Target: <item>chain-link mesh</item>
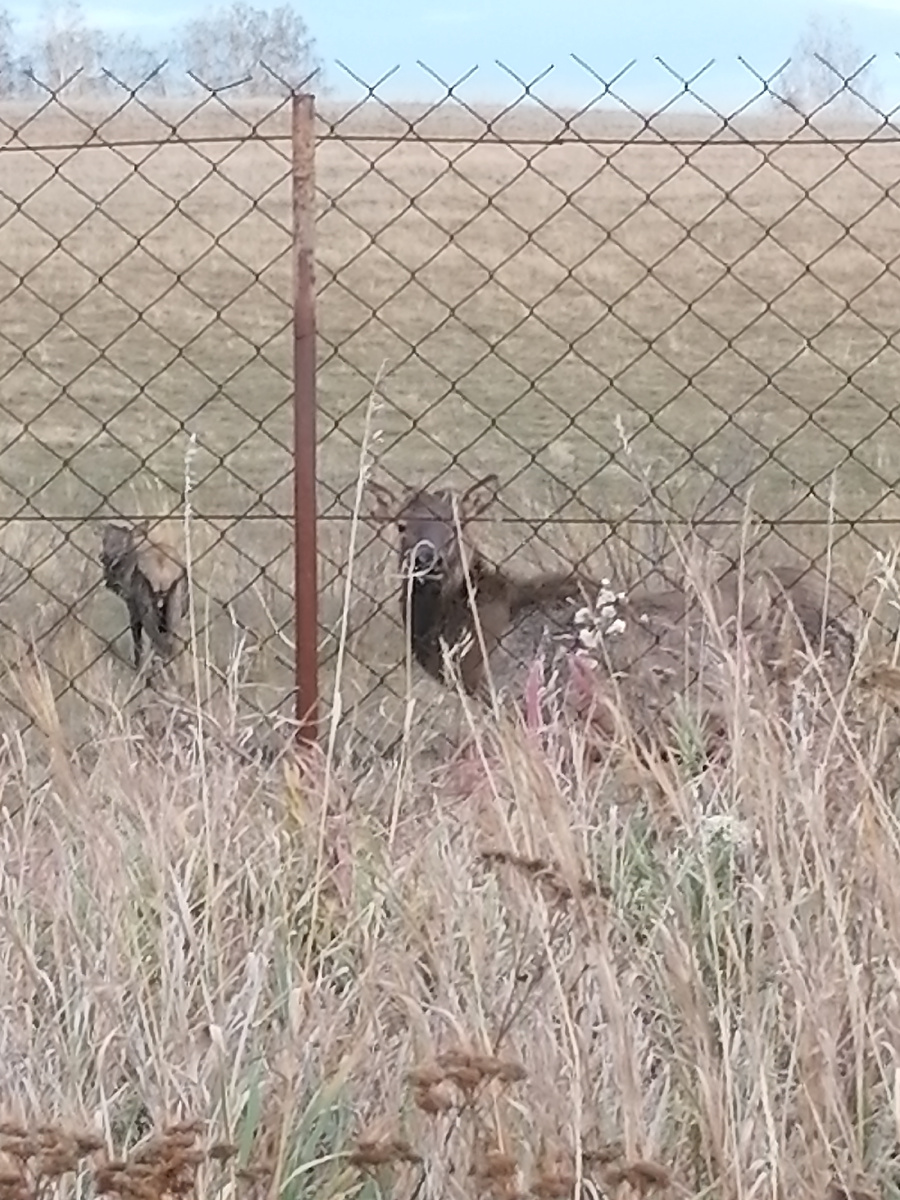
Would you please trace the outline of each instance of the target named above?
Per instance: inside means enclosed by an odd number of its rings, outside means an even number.
[[[99,557],[102,523],[145,518],[191,555],[196,633],[203,660],[200,683],[205,701],[223,693],[271,715],[292,689],[292,457],[290,93],[271,100],[232,102],[227,89],[175,100],[123,91],[120,100],[71,99],[64,88],[33,103],[0,105],[0,422],[0,489],[2,600],[0,610],[5,710],[22,728],[40,714],[40,690],[28,673],[38,656],[66,721],[89,727],[92,715],[136,696],[125,604],[104,587]],[[192,518],[184,528],[186,494]]]
[[[673,76],[672,101],[648,117],[627,99],[627,76],[604,80],[583,64],[597,94],[578,111],[555,112],[534,81],[503,107],[466,104],[464,81],[433,80],[432,104],[393,105],[359,77],[360,103],[320,103],[316,118],[321,690],[331,690],[351,550],[355,553],[343,706],[405,692],[395,570],[382,533],[365,520],[351,549],[351,517],[367,421],[379,477],[397,484],[466,481],[496,470],[502,500],[478,531],[494,559],[533,567],[581,557],[599,574],[629,570],[631,579],[669,571],[664,527],[699,525],[733,547],[749,505],[776,561],[834,561],[853,583],[875,550],[888,550],[900,516],[895,495],[900,449],[894,389],[900,304],[897,126],[840,79],[834,91],[855,101],[853,110],[764,111],[775,89],[747,66],[753,103],[725,116],[702,98],[702,79]],[[290,98],[237,100],[225,89],[183,100],[123,91],[121,101],[68,100],[65,87],[36,103],[0,106],[0,378],[4,697],[23,722],[35,714],[16,674],[37,649],[58,699],[83,716],[133,688],[124,606],[101,585],[98,524],[116,515],[182,518],[186,478],[190,478],[190,543],[206,691],[237,695],[265,713],[278,712],[293,684]]]
[[[699,80],[672,76],[672,101],[649,117],[627,100],[627,79],[604,80],[582,64],[597,86],[595,100],[577,111],[557,112],[524,80],[517,100],[491,111],[464,103],[462,81],[437,80],[442,92],[432,105],[415,109],[379,100],[379,85],[362,84],[370,104],[323,119],[316,166],[325,204],[318,226],[320,365],[319,384],[323,542],[333,585],[344,576],[347,526],[370,392],[377,387],[375,470],[387,483],[425,485],[444,476],[463,485],[490,470],[501,476],[501,503],[478,530],[498,561],[534,567],[585,556],[597,575],[673,575],[670,533],[693,526],[736,555],[749,511],[757,520],[749,535],[774,563],[827,565],[855,585],[876,550],[889,549],[900,513],[895,493],[900,462],[895,379],[900,308],[897,126],[841,78],[819,106],[803,115],[776,101],[774,84],[746,67],[752,102],[727,116],[703,99]],[[377,690],[400,659],[396,567],[382,548],[358,572],[356,695]],[[322,603],[326,627],[335,614],[337,592]]]

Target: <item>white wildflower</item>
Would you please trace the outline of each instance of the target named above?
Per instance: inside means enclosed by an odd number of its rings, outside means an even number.
[[[706,815],[700,820],[699,831],[702,843],[707,846],[718,839],[736,849],[745,849],[752,845],[752,835],[746,823],[727,814],[719,814]]]
[[[587,649],[594,650],[598,648],[602,639],[602,635],[600,631],[596,629],[582,629],[579,633],[579,640],[582,646]]]

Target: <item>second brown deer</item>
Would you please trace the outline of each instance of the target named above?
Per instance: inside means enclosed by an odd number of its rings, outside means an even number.
[[[142,656],[142,636],[145,631],[154,647],[164,658],[171,654],[178,624],[187,609],[187,578],[184,566],[174,547],[158,537],[151,537],[148,521],[129,527],[108,523],[102,527],[100,557],[105,586],[126,602],[133,645],[134,667],[140,668]]]

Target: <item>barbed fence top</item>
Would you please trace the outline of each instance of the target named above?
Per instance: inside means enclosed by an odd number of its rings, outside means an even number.
[[[233,137],[288,138],[290,131],[289,99],[293,92],[311,91],[317,96],[317,137],[400,139],[599,142],[672,141],[701,144],[718,141],[865,140],[900,138],[899,106],[877,101],[857,79],[877,61],[874,55],[848,76],[822,58],[819,94],[800,105],[780,83],[793,64],[789,57],[766,75],[742,58],[735,59],[748,80],[745,97],[726,103],[703,90],[716,59],[687,75],[659,56],[654,62],[658,74],[652,100],[643,80],[631,89],[636,59],[604,75],[578,56],[570,56],[591,88],[581,87],[579,100],[572,100],[571,64],[560,89],[553,65],[528,79],[498,60],[448,79],[419,61],[411,90],[428,98],[412,102],[397,95],[396,67],[369,79],[337,61],[325,77],[319,68],[290,82],[259,62],[250,73],[214,85],[162,61],[143,78],[120,79],[101,69],[94,88],[79,69],[52,84],[31,75],[28,94],[21,97],[13,83],[0,92],[0,146],[7,149],[63,141],[84,144]],[[498,80],[503,81],[504,100],[495,99]]]

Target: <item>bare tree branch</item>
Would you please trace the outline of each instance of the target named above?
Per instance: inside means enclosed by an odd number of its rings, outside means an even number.
[[[320,65],[315,52],[315,43],[301,14],[289,4],[280,4],[271,8],[257,8],[241,0],[234,0],[230,4],[199,18],[185,22],[178,34],[178,53],[187,69],[208,87],[217,88],[234,85],[233,90],[244,95],[259,95],[282,90],[285,83],[292,87],[300,86]]]
[[[872,63],[854,40],[848,23],[845,18],[834,21],[814,13],[809,18],[788,62],[776,78],[772,93],[778,107],[785,106],[806,117],[823,110],[844,115],[865,111],[868,106],[876,107],[877,86]]]

